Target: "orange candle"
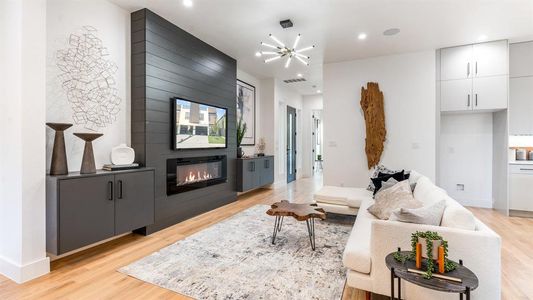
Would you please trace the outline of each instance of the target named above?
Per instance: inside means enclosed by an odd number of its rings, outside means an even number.
[[[421,266],[422,260],[422,247],[421,243],[417,243],[416,246],[416,267],[417,269],[421,269],[422,265]]]
[[[441,274],[445,273],[444,256],[444,245],[443,247],[442,245],[438,247],[438,264],[439,268],[438,270]]]

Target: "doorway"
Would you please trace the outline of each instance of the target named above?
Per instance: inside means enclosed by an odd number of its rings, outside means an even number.
[[[322,138],[322,110],[313,110],[312,113],[312,144],[312,155],[311,160],[313,175],[317,173],[321,173],[323,169],[323,161]]]
[[[294,181],[296,178],[296,157],[297,153],[296,148],[296,137],[297,133],[296,122],[296,109],[290,106],[287,106],[287,157],[286,162],[287,160],[287,183]]]

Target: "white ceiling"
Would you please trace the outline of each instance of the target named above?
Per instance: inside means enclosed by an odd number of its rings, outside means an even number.
[[[450,46],[477,42],[482,34],[489,40],[505,39],[518,40],[533,38],[533,0],[340,0],[193,0],[193,7],[184,7],[181,0],[108,0],[130,11],[147,8],[236,59],[239,68],[259,78],[275,77],[281,80],[295,78],[297,73],[302,73],[308,82],[292,84],[301,94],[311,94],[322,87],[322,64],[406,52],[435,49]],[[318,47],[306,53],[311,57],[311,65],[307,68],[295,60],[287,70],[282,60],[266,64],[253,54],[260,49],[260,41],[271,42],[268,38],[269,32],[288,44],[292,44],[297,33],[302,33],[301,47],[313,44]],[[402,29],[398,35],[390,37],[383,36],[382,31],[393,27]],[[283,30],[278,21],[288,18],[293,21],[295,27]],[[356,38],[361,31],[368,34],[367,40],[361,41]]]

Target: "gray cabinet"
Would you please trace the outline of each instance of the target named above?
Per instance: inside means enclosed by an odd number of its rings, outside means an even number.
[[[274,156],[264,156],[262,157],[256,157],[237,159],[237,191],[241,192],[250,190],[274,183]]]
[[[47,176],[46,218],[47,251],[55,255],[59,255],[145,226],[154,223],[154,169],[137,169],[133,170],[112,172],[99,171],[95,174],[81,175],[77,173],[61,176]]]

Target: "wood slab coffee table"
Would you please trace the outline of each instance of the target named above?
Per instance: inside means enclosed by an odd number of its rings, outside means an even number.
[[[326,212],[315,204],[301,204],[291,203],[286,200],[281,200],[283,201],[272,204],[270,209],[266,213],[269,215],[276,217],[272,239],[272,244],[275,244],[275,240],[278,232],[280,232],[282,227],[284,217],[289,216],[294,217],[298,221],[305,221],[307,226],[310,241],[312,250],[315,251],[315,236],[314,219],[317,218],[322,220],[326,220]]]

